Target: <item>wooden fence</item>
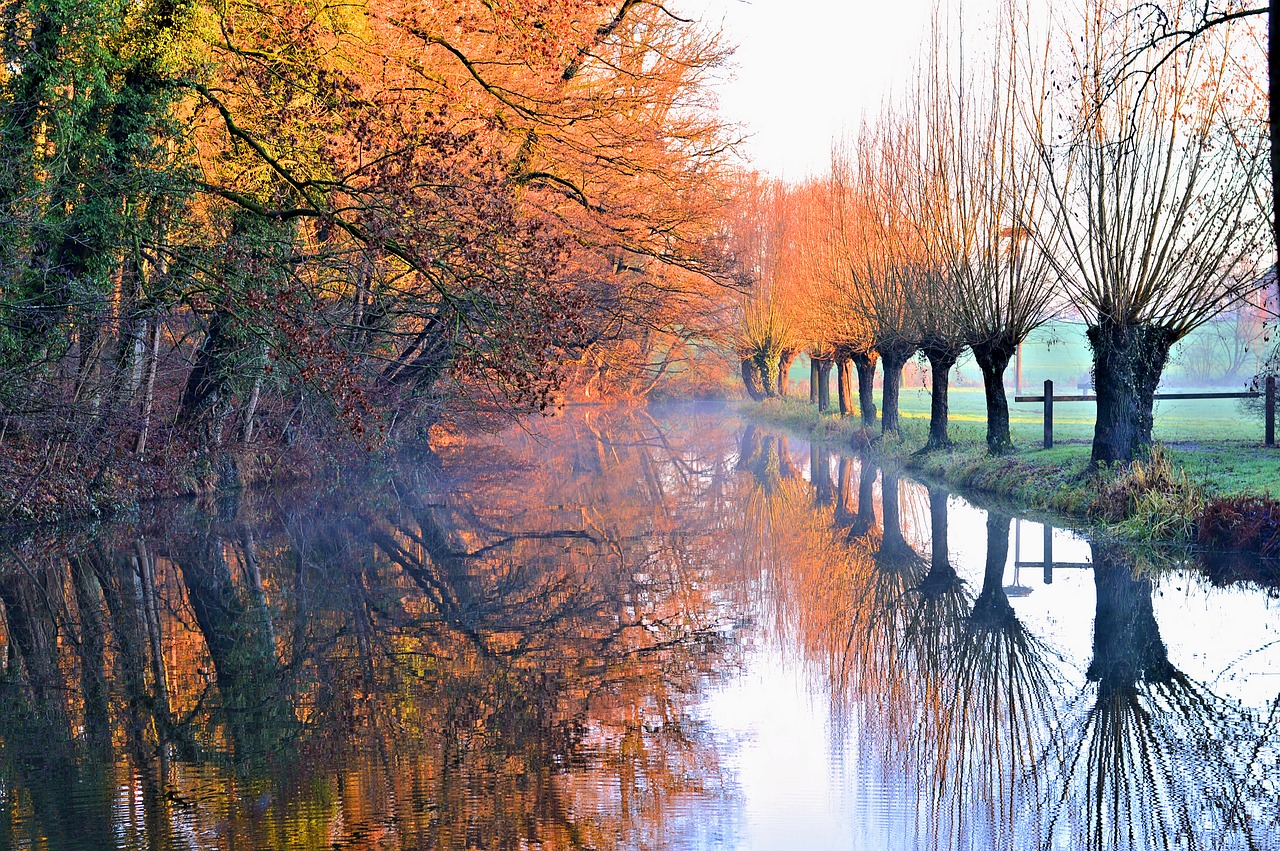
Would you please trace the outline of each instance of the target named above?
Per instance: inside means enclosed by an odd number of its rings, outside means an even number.
[[[1154,399],[1231,399],[1264,398],[1264,445],[1275,446],[1276,376],[1267,376],[1263,391],[1228,393],[1156,393]],[[1030,396],[1014,396],[1014,402],[1043,402],[1044,448],[1051,448],[1053,444],[1053,418],[1054,404],[1058,402],[1071,402],[1096,401],[1097,396],[1092,394],[1054,396],[1052,380],[1044,380],[1044,395]]]

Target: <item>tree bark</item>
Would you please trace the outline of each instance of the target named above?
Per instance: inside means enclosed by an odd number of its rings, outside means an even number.
[[[745,389],[751,399],[758,402],[765,398],[765,394],[758,365],[753,357],[748,357],[741,360],[741,371]]]
[[[781,354],[778,361],[777,392],[778,397],[785,398],[788,396],[788,375],[792,365],[797,357],[798,352],[791,350],[784,350]]]
[[[1132,325],[1105,320],[1087,330],[1094,357],[1094,380],[1097,397],[1097,415],[1092,451],[1092,464],[1124,463],[1146,455],[1151,444],[1154,410],[1154,395],[1175,339],[1167,329],[1153,325]]]
[[[1010,451],[1013,447],[1010,433],[1009,410],[1004,384],[1004,374],[1017,348],[1017,341],[1007,336],[1001,336],[995,339],[980,342],[970,346],[983,376],[987,413],[987,442],[989,455],[998,455]]]
[[[819,369],[817,360],[811,357],[810,376],[809,400],[811,404],[816,404],[818,400]]]
[[[260,399],[261,388],[265,377],[268,356],[264,348],[259,359],[258,367],[251,393],[244,410],[242,431],[241,436],[242,442],[247,444],[252,442],[254,431],[256,409]]]
[[[229,327],[233,321],[229,312],[220,306],[214,308],[204,339],[195,354],[195,360],[184,389],[179,409],[178,422],[184,424],[205,420],[205,437],[214,445],[220,444],[224,422],[230,411],[230,378],[234,356],[239,346],[232,338]]]
[[[157,316],[151,319],[149,352],[146,357],[147,362],[141,414],[141,422],[138,437],[135,446],[135,454],[140,455],[145,452],[147,444],[155,396],[155,387],[158,364],[158,355],[161,332],[161,319]]]
[[[818,407],[820,412],[826,412],[829,410],[831,401],[830,396],[830,375],[832,364],[830,360],[820,359],[816,361],[818,374]]]
[[[879,355],[874,349],[866,352],[856,353],[851,357],[857,371],[858,391],[862,425],[865,428],[872,428],[876,424],[877,410],[874,399],[874,378],[876,366]]]
[[[925,347],[924,352],[930,364],[931,380],[931,407],[929,436],[925,447],[926,451],[948,448],[952,445],[948,433],[949,398],[949,374],[959,355],[959,349],[954,346],[940,345]]]
[[[766,352],[758,352],[754,357],[760,376],[760,383],[765,396],[772,399],[778,395],[778,386],[780,373],[779,368],[779,356]]]
[[[844,355],[839,355],[836,360],[838,400],[840,415],[844,417],[849,415],[853,412],[852,389],[852,366],[850,358]]]
[[[906,346],[892,346],[882,349],[881,354],[883,365],[882,408],[882,435],[895,434],[899,433],[899,398],[903,367],[913,352]]]

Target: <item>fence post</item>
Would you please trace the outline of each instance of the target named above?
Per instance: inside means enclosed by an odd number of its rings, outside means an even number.
[[[1053,559],[1052,526],[1047,522],[1043,522],[1043,580],[1045,584],[1051,584],[1053,580]]]
[[[1276,376],[1272,375],[1266,377],[1265,386],[1265,418],[1264,433],[1266,446],[1275,446],[1276,381]]]
[[[1047,378],[1044,382],[1044,400],[1043,415],[1044,437],[1043,445],[1046,450],[1053,447],[1053,381]]]

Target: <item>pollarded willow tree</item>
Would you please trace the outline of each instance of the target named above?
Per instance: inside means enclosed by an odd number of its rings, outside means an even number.
[[[872,427],[875,422],[876,412],[871,381],[876,357],[868,317],[861,309],[855,281],[842,263],[843,252],[836,204],[837,196],[834,182],[829,177],[808,181],[796,188],[797,200],[798,233],[793,245],[797,270],[798,314],[804,344],[814,361],[814,375],[817,379],[819,409],[825,411],[829,406],[829,374],[834,365],[837,377],[837,397],[840,416],[848,416],[854,411],[852,365],[858,364],[858,395],[863,427]],[[870,364],[871,374],[862,366]]]
[[[1056,103],[1064,115],[1051,120],[1046,108],[1037,114],[1046,203],[1059,228],[1051,244],[1069,296],[1086,319],[1098,399],[1092,458],[1094,464],[1129,461],[1146,453],[1152,439],[1154,395],[1173,343],[1261,286],[1258,271],[1267,248],[1269,199],[1266,104],[1241,82],[1257,70],[1238,64],[1231,49],[1237,33],[1228,26],[1183,47],[1149,79],[1133,75],[1117,84],[1106,75],[1110,56],[1125,55],[1142,35],[1110,0],[1093,0],[1082,23],[1082,36],[1070,53],[1071,83]]]
[[[845,275],[852,285],[849,291],[857,300],[857,311],[868,319],[872,349],[879,353],[883,371],[881,415],[882,435],[899,432],[898,402],[903,367],[920,347],[920,329],[915,316],[915,290],[924,266],[923,247],[903,211],[907,179],[906,172],[894,154],[907,140],[906,128],[893,115],[884,115],[878,127],[865,126],[848,153],[837,152],[833,160],[834,204],[839,231],[838,243]]]
[[[944,263],[946,287],[953,296],[944,300],[982,372],[986,401],[988,450],[994,455],[1012,448],[1004,376],[1009,363],[1026,336],[1048,317],[1056,286],[1048,254],[1040,246],[1053,227],[1041,217],[1042,200],[1038,190],[1043,165],[1025,129],[1024,112],[1045,99],[1043,63],[1029,47],[1045,42],[1035,37],[1023,11],[1012,2],[1003,7],[984,47],[968,55],[961,21],[936,19],[918,97],[923,141],[916,171],[915,216],[932,256]]]
[[[791,193],[785,185],[776,181],[763,181],[752,175],[740,180],[728,234],[729,252],[740,285],[733,347],[739,359],[744,384],[749,396],[757,401],[778,395],[785,381],[780,364],[797,350],[802,337],[796,318],[793,257],[790,242],[794,240]]]
[[[906,112],[904,143],[896,149],[898,167],[903,170],[904,217],[923,250],[911,267],[911,316],[916,327],[921,350],[930,365],[931,401],[930,429],[925,451],[951,446],[948,433],[950,372],[966,346],[965,329],[960,320],[960,298],[952,237],[955,219],[965,215],[958,207],[961,200],[947,178],[955,123],[953,114],[960,106],[953,104],[945,52],[941,47],[939,22],[935,20],[932,49],[917,75],[917,85]]]

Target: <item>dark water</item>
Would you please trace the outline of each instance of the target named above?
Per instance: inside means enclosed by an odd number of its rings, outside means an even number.
[[[1280,619],[1266,564],[1129,552],[1006,514],[707,410],[668,413],[578,411],[477,447],[449,449],[437,463],[406,463],[359,487],[262,493],[155,508],[131,522],[12,536],[1,545],[0,848],[171,849],[1035,849],[1280,848]]]

